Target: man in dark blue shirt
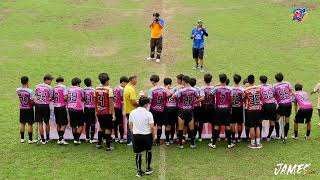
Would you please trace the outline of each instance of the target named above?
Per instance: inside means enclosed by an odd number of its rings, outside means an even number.
[[[204,36],[208,36],[208,32],[207,31],[203,26],[203,22],[200,20],[199,19],[197,27],[195,27],[192,31],[191,35],[191,39],[193,39],[193,50],[192,48],[193,56],[194,60],[195,58],[196,66],[192,69],[200,68],[200,72],[204,72],[203,64],[204,48]]]

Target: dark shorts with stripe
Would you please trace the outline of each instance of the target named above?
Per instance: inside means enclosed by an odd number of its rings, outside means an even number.
[[[313,111],[313,109],[299,109],[295,117],[295,123],[307,123],[311,122],[312,115]]]
[[[148,151],[152,150],[152,145],[153,141],[152,134],[143,135],[141,134],[133,134],[133,149],[134,153],[140,153],[144,151]]]
[[[20,123],[26,124],[24,123],[33,124],[34,122],[34,112],[33,108],[29,108],[31,109],[20,109]]]

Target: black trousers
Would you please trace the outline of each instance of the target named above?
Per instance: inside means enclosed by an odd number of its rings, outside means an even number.
[[[157,53],[156,58],[159,59],[160,59],[162,50],[162,37],[158,38],[151,38],[150,43],[150,48],[151,50],[150,57],[153,58],[155,57],[155,50],[157,47]]]

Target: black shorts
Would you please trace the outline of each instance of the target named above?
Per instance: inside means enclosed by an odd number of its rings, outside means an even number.
[[[133,134],[133,147],[134,153],[140,153],[144,151],[151,151],[153,142],[152,134],[143,135],[141,134]]]
[[[55,120],[57,125],[61,125],[63,126],[68,124],[68,120],[66,107],[54,107]]]
[[[302,109],[298,110],[298,111],[295,117],[295,123],[308,123],[310,122],[312,117],[313,109]]]
[[[38,122],[42,122],[49,123],[50,117],[50,109],[48,104],[39,104],[37,105],[36,103],[35,108],[35,121]]]
[[[193,110],[191,109],[179,109],[178,112],[178,117],[180,117],[184,122],[185,120],[185,124],[188,124],[191,120],[192,122],[193,116]]]
[[[76,128],[82,126],[84,126],[83,116],[83,112],[82,110],[78,110],[70,109],[68,110],[70,119],[70,125],[72,128]]]
[[[244,120],[243,116],[244,112],[243,107],[232,107],[232,116],[230,124],[231,123],[236,124],[234,123],[241,124],[242,124]]]
[[[216,117],[214,125],[217,126],[223,125],[228,126],[230,126],[231,116],[230,109],[226,108],[216,108],[215,111]]]
[[[215,110],[213,106],[203,106],[202,108],[202,112],[200,118],[200,122],[203,123],[213,123],[215,119]]]
[[[289,104],[279,104],[277,111],[277,115],[278,114],[281,116],[290,117],[292,109],[292,105],[291,103]]]
[[[154,120],[154,124],[157,125],[161,125],[159,126],[165,125],[165,120],[164,122],[165,115],[164,117],[164,112],[154,111],[155,110],[150,110],[151,114],[152,113]]]
[[[34,112],[33,108],[29,108],[31,109],[20,109],[20,123],[26,124],[24,123],[33,124],[34,122]]]
[[[84,110],[84,122],[87,124],[94,124],[96,123],[96,119],[95,108],[91,108],[85,107]]]
[[[124,119],[122,111],[122,109],[115,108],[114,111],[115,109],[115,116],[117,124],[120,125],[120,124],[123,125],[123,121]]]
[[[199,59],[197,58],[202,59],[203,59],[204,55],[204,48],[192,48],[193,58],[195,59]]]
[[[259,127],[261,116],[261,111],[250,111],[246,110],[246,127],[252,128],[255,127]]]
[[[261,115],[261,120],[265,120],[276,121],[277,117],[277,111],[276,104],[272,103],[270,104],[265,104],[262,106]]]
[[[166,107],[164,112],[165,116],[165,125],[173,125],[177,123],[178,117],[178,109],[175,107]]]
[[[202,110],[202,108],[200,107],[194,107],[193,113],[194,119],[195,122],[199,122],[201,118]]]
[[[112,114],[107,114],[103,115],[97,115],[101,130],[102,129],[107,129],[112,130],[113,128]]]

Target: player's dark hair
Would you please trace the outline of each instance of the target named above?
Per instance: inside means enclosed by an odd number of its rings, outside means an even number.
[[[247,82],[248,84],[248,79],[247,78],[243,80],[243,84],[244,86]]]
[[[248,79],[248,83],[251,84],[253,84],[255,82],[255,78],[254,75],[250,74],[252,75],[249,75],[247,79]]]
[[[142,107],[149,103],[150,101],[148,97],[143,96],[139,98],[139,106]]]
[[[64,78],[61,76],[60,76],[56,78],[56,81],[57,83],[64,82]]]
[[[183,76],[182,81],[184,81],[186,83],[190,83],[190,77],[188,76]]]
[[[262,75],[260,76],[260,80],[263,84],[267,83],[268,78],[266,77],[268,76]]]
[[[46,74],[43,79],[44,81],[49,80],[53,80],[54,79],[52,75],[50,74]]]
[[[234,73],[233,80],[235,84],[239,84],[241,80],[241,76],[239,74],[235,74]]]
[[[107,81],[109,81],[109,77],[107,73],[100,73],[98,77],[102,85],[106,84]]]
[[[164,78],[164,85],[171,85],[172,84],[172,80],[169,78]]]
[[[156,12],[152,14],[154,15],[152,16],[158,17],[161,15],[157,12]]]
[[[227,77],[226,83],[227,87],[229,85],[230,81]]]
[[[180,74],[175,77],[179,80],[182,80],[184,76],[183,74]]]
[[[278,73],[275,75],[275,79],[279,82],[283,81],[284,77],[282,73],[280,73],[282,72]]]
[[[81,81],[81,79],[77,77],[75,78],[73,78],[71,82],[72,86],[75,86],[80,85]]]
[[[208,73],[204,75],[204,79],[205,83],[209,84],[210,82],[211,84],[212,79],[212,75]]]
[[[227,79],[227,75],[225,74],[220,74],[219,77],[220,82],[222,83],[226,83]]]
[[[21,79],[21,83],[22,85],[26,85],[29,81],[29,78],[26,76],[22,76]]]
[[[126,76],[122,76],[120,79],[120,83],[124,83],[122,82],[128,83],[129,81],[129,80]]]
[[[135,75],[134,74],[133,76],[129,77],[129,80],[128,78],[129,82],[137,78],[137,76]]]
[[[295,91],[301,91],[303,89],[303,85],[298,83],[299,84],[295,84]]]
[[[190,82],[189,83],[191,87],[194,87],[195,86],[197,81],[196,80],[195,78],[190,78]]]
[[[85,80],[84,78],[84,84],[87,86],[85,87],[90,87],[92,84],[92,82],[90,78],[86,78]]]
[[[160,81],[160,77],[157,75],[153,75],[150,77],[150,81],[155,82],[156,83]]]

